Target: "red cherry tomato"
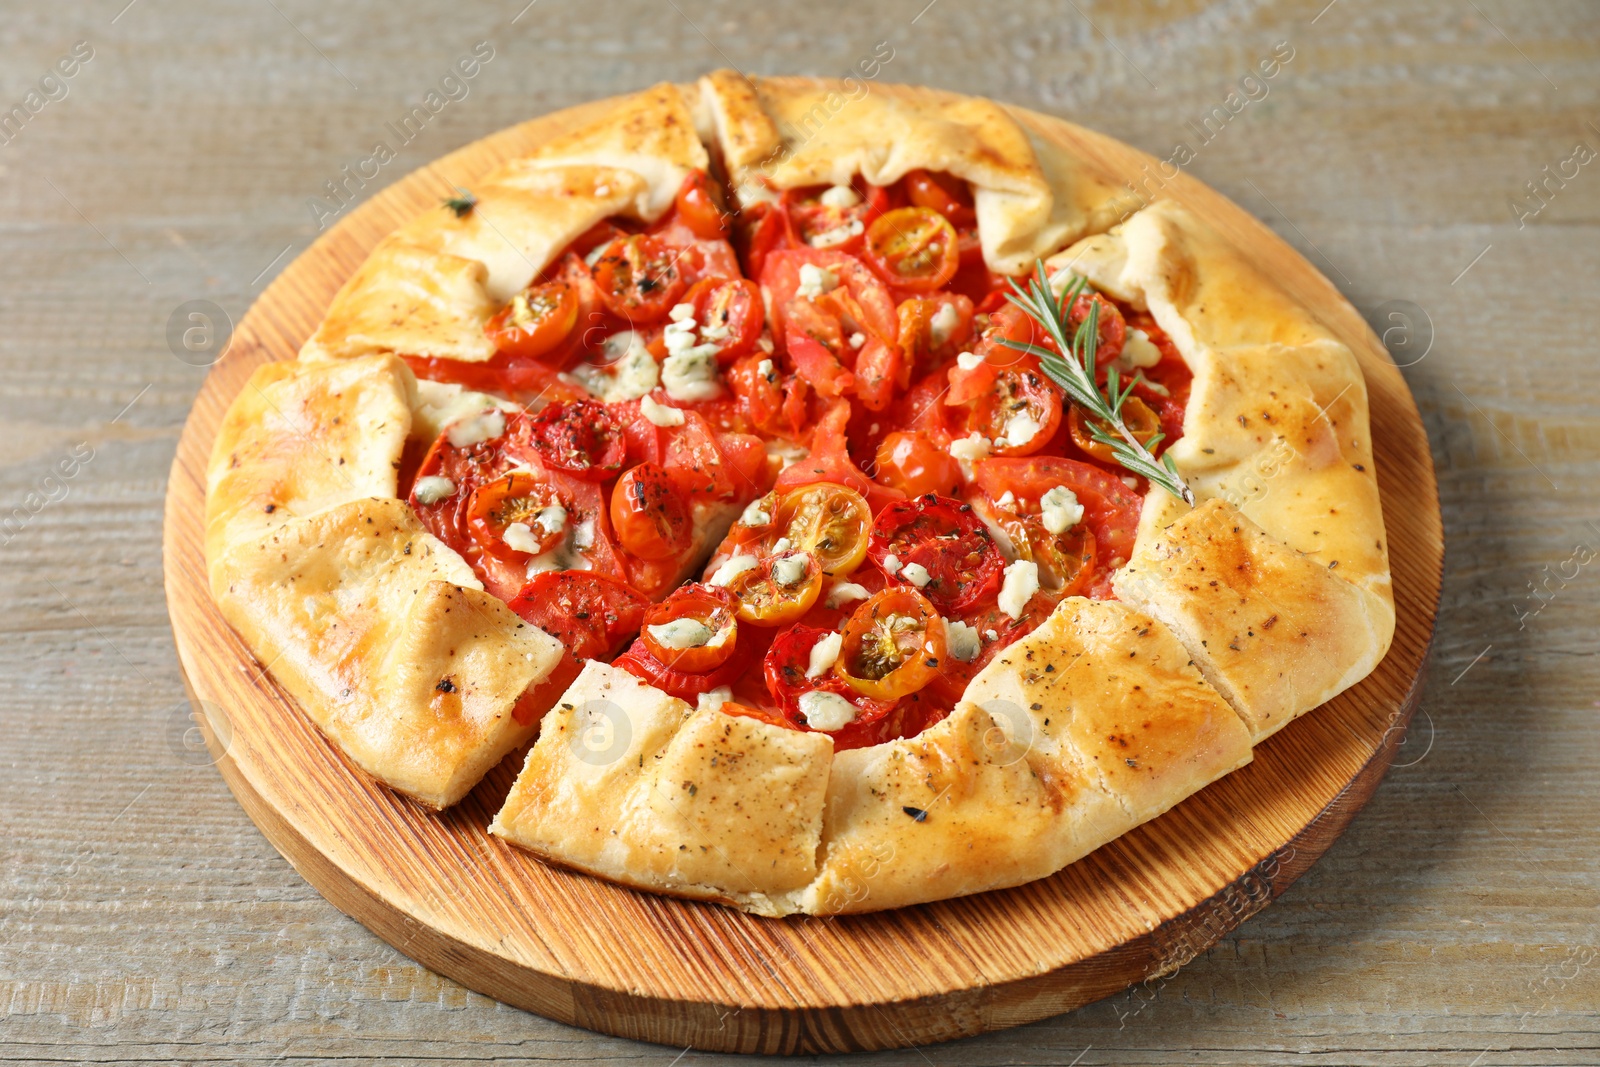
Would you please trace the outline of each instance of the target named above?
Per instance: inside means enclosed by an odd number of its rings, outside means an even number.
[[[851,252],[860,248],[866,229],[887,206],[888,198],[884,189],[862,183],[860,187],[848,187],[848,193],[836,192],[829,185],[787,190],[783,195],[782,206],[788,218],[791,237],[799,245],[842,252]]]
[[[938,675],[947,656],[945,621],[927,598],[912,589],[892,586],[858,606],[842,630],[841,648],[833,672],[860,695],[881,700],[895,700],[920,690]]]
[[[522,562],[551,550],[562,542],[568,514],[567,503],[553,486],[540,482],[535,475],[525,472],[509,472],[472,490],[468,509],[468,532],[485,553],[507,562]]]
[[[615,652],[628,637],[639,630],[648,601],[619,581],[587,571],[550,571],[532,577],[509,604],[510,608],[525,620],[554,637],[566,650],[579,659],[603,659]]]
[[[886,436],[876,453],[876,480],[914,497],[930,493],[949,496],[961,479],[961,469],[956,460],[922,433],[898,431]]]
[[[717,359],[722,366],[730,364],[752,351],[763,328],[764,314],[759,290],[755,283],[746,279],[709,278],[695,284],[684,297],[684,302],[693,305],[701,339],[718,346]]]
[[[930,172],[923,170],[914,170],[907,173],[903,180],[908,199],[913,205],[933,210],[944,216],[957,228],[971,228],[977,226],[972,193],[966,181],[944,172]]]
[[[1050,443],[1060,426],[1065,398],[1060,388],[1035,367],[1026,365],[999,369],[987,393],[978,398],[968,412],[966,428],[991,440],[992,453],[1002,456],[1021,456],[1036,453]]]
[[[699,695],[720,687],[730,686],[752,667],[752,657],[738,650],[725,662],[705,672],[696,672],[669,667],[654,656],[642,638],[637,640],[613,662],[614,666],[628,671],[648,684],[682,700],[695,704]]]
[[[887,212],[873,222],[866,234],[864,252],[868,261],[891,286],[900,290],[928,292],[941,288],[951,280],[960,264],[957,234],[949,221],[935,210],[922,207],[906,207]]]
[[[992,500],[998,500],[1009,490],[1017,500],[1035,504],[1050,489],[1060,485],[1072,490],[1085,510],[1085,521],[1095,536],[1097,573],[1086,591],[1092,596],[1108,587],[1109,574],[1127,561],[1131,554],[1143,499],[1117,477],[1089,463],[1057,457],[1037,456],[1013,459],[997,458],[980,461],[974,467],[974,485]]]
[[[876,516],[868,550],[869,558],[897,584],[914,586],[944,613],[969,609],[996,591],[1006,562],[988,530],[969,505],[948,497],[929,494],[889,505]],[[914,564],[927,574],[926,582],[914,582],[905,569]]]
[[[722,205],[722,194],[705,172],[696,170],[687,175],[675,198],[675,211],[697,236],[707,240],[725,238],[729,231],[729,217]]]
[[[612,477],[621,469],[627,454],[627,442],[621,421],[603,404],[590,399],[548,405],[533,419],[530,430],[533,444],[546,464],[588,481],[603,481]]]
[[[806,401],[809,389],[804,381],[794,375],[782,375],[772,357],[758,352],[735,363],[727,373],[727,381],[738,402],[740,412],[752,427],[770,436],[794,437],[800,433],[808,416]]]
[[[673,670],[701,674],[711,671],[727,662],[734,654],[739,632],[734,598],[723,589],[696,584],[681,587],[659,604],[654,605],[645,612],[640,639],[645,648],[662,664]]]
[[[499,353],[526,359],[536,359],[554,350],[573,331],[578,311],[578,297],[571,286],[561,280],[531,286],[515,296],[509,304],[488,321],[485,331]]]
[[[619,542],[626,551],[642,560],[666,560],[682,554],[690,547],[694,533],[689,503],[663,468],[655,463],[645,462],[633,467],[623,474],[611,492],[610,515]]]
[[[688,284],[678,261],[681,254],[656,236],[636,234],[616,239],[606,246],[593,268],[593,275],[601,297],[607,309],[637,325],[654,323],[665,319],[670,309],[678,303]]]
[[[877,744],[882,739],[876,726],[884,721],[895,708],[895,701],[874,699],[857,692],[833,672],[826,672],[813,679],[807,677],[812,647],[832,632],[805,625],[798,625],[779,634],[767,654],[763,668],[768,690],[783,716],[802,729],[811,729],[800,709],[800,697],[810,691],[831,693],[844,699],[858,710],[855,719],[841,730],[833,733],[835,750]]]

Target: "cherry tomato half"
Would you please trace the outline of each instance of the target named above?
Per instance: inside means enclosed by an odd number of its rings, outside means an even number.
[[[872,515],[865,498],[853,489],[832,482],[817,482],[785,492],[778,501],[773,524],[791,544],[793,549],[807,553],[819,562],[823,575],[844,576],[854,571],[865,558],[872,521]]]
[[[859,744],[842,747],[859,747],[863,744],[875,743],[868,728],[887,717],[896,705],[894,701],[869,698],[854,690],[841,677],[829,671],[814,679],[807,677],[812,649],[819,640],[831,636],[832,631],[801,624],[780,633],[765,656],[763,671],[769,693],[787,720],[804,729],[811,729],[800,709],[800,697],[808,692],[819,691],[840,696],[856,708],[857,713],[853,721],[834,735],[836,748],[840,747],[841,735],[847,733],[861,737]]]
[[[570,402],[549,404],[533,418],[530,429],[532,443],[546,464],[588,481],[604,481],[615,475],[621,468],[627,456],[627,443],[621,422],[607,406],[594,400],[575,400]]]
[[[678,216],[700,239],[707,240],[725,238],[730,231],[729,217],[722,205],[722,194],[704,171],[695,170],[688,175],[675,197],[675,210]]]
[[[621,547],[641,560],[666,560],[681,554],[689,548],[693,537],[692,513],[689,503],[665,469],[655,463],[645,462],[628,469],[612,489],[609,507],[611,520]]]
[[[530,579],[508,606],[521,617],[553,637],[578,659],[597,659],[609,657],[632,634],[638,631],[649,603],[645,598],[619,581],[589,571],[551,571],[541,573]]]
[[[913,205],[937,211],[955,226],[969,228],[976,225],[974,202],[970,189],[965,181],[945,172],[930,172],[923,170],[914,170],[907,173],[903,180],[908,199]]]
[[[569,336],[576,322],[579,302],[575,290],[563,281],[558,280],[532,286],[514,296],[509,304],[489,320],[484,330],[500,354],[529,359],[541,357],[554,350]]]
[[[739,620],[758,627],[774,627],[797,621],[818,601],[824,581],[820,562],[812,554],[795,551],[768,556],[733,579],[726,588],[738,599],[737,615]]]
[[[652,235],[633,234],[616,239],[606,246],[593,268],[594,279],[607,309],[637,325],[660,322],[679,301],[688,284],[678,262],[679,252]]]
[[[937,676],[947,655],[945,622],[929,600],[915,590],[893,586],[867,600],[854,611],[842,631],[842,647],[834,666],[834,672],[860,695],[879,700],[894,700],[918,691]]]
[[[853,186],[837,187],[817,186],[790,190],[783,193],[782,204],[794,242],[805,246],[842,252],[854,252],[860,248],[866,228],[882,211],[887,202],[886,191],[869,185],[865,193]]]
[[[959,250],[956,232],[948,220],[936,211],[923,207],[906,207],[889,211],[874,221],[867,232],[864,252],[868,261],[890,285],[902,290],[931,291],[943,287],[954,275],[959,264]]]
[[[721,365],[731,364],[751,351],[755,346],[763,328],[764,314],[760,292],[755,283],[747,279],[708,278],[695,284],[684,297],[684,302],[693,305],[701,339],[718,346],[717,359]]]
[[[681,587],[665,600],[647,609],[643,619],[641,641],[654,657],[668,668],[689,673],[705,673],[725,664],[734,653],[738,636],[735,598],[723,589],[694,584]]]
[[[486,554],[511,562],[521,562],[555,548],[563,540],[568,514],[566,503],[556,489],[524,471],[512,471],[473,489],[467,512],[468,532]]]
[[[938,447],[925,434],[914,431],[896,431],[885,437],[876,452],[876,480],[911,496],[921,496],[929,493],[950,495],[962,476],[959,464],[947,451]]]
[[[1039,370],[1025,364],[998,369],[988,390],[976,400],[968,413],[967,424],[968,432],[976,432],[991,440],[993,453],[1002,456],[1022,456],[1038,452],[1051,441],[1060,425],[1064,398],[1062,391]]]
[[[1097,542],[1087,523],[1080,522],[1057,535],[1045,527],[1039,515],[1019,513],[1025,503],[1019,501],[1003,508],[981,497],[977,505],[1008,538],[1018,558],[1038,564],[1041,588],[1064,597],[1080,594],[1096,570]]]
[[[1087,416],[1078,405],[1073,404],[1068,417],[1069,433],[1077,447],[1093,458],[1109,464],[1117,463],[1111,446],[1094,438],[1090,431],[1092,426],[1115,438],[1122,439],[1111,425],[1093,416]],[[1162,431],[1161,417],[1139,397],[1130,395],[1123,403],[1121,411],[1124,423],[1137,440],[1143,445]]]
[[[990,533],[969,505],[948,497],[928,494],[888,505],[876,517],[868,551],[870,559],[896,583],[917,585],[925,596],[944,613],[963,610],[994,594],[1006,563]],[[927,574],[926,582],[920,581],[920,571],[905,572],[912,564]]]

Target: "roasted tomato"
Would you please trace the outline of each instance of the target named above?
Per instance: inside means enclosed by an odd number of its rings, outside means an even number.
[[[566,650],[579,659],[604,659],[615,653],[625,640],[639,629],[649,601],[619,581],[587,571],[549,571],[534,576],[509,603],[510,608],[525,620],[554,637]]]
[[[1117,306],[1099,294],[1087,291],[1079,294],[1067,313],[1067,325],[1075,329],[1089,320],[1090,309],[1093,309],[1097,329],[1094,358],[1096,365],[1103,367],[1122,354],[1122,347],[1128,336],[1128,325]],[[1073,336],[1069,331],[1068,340]]]
[[[1097,542],[1087,523],[1080,521],[1058,531],[1046,526],[1042,515],[1030,511],[1038,504],[1010,499],[1004,506],[980,497],[974,505],[992,525],[1004,533],[1017,558],[1032,561],[1038,565],[1041,588],[1064,597],[1080,594],[1095,574]]]
[[[789,222],[791,238],[798,244],[814,248],[850,252],[860,248],[866,229],[883,210],[888,201],[884,190],[862,183],[863,189],[852,186],[818,186],[785,191],[781,203]]]
[[[564,539],[568,515],[567,503],[554,486],[541,482],[534,474],[520,471],[507,473],[474,489],[468,506],[467,521],[469,533],[485,553],[505,561],[522,562],[553,549]]]
[[[693,306],[701,338],[718,346],[717,359],[725,367],[752,351],[761,333],[764,321],[760,292],[755,283],[746,279],[711,278],[696,283],[684,297],[684,302]]]
[[[815,556],[801,551],[787,551],[755,559],[754,564],[733,577],[726,587],[738,600],[737,615],[740,620],[758,627],[773,627],[797,621],[818,601],[824,580],[821,564]]]
[[[854,611],[842,631],[842,643],[833,671],[860,695],[875,699],[893,700],[910,695],[926,686],[939,672],[947,655],[945,621],[927,598],[910,588],[889,588],[867,600]]]
[[[724,589],[696,584],[678,588],[667,599],[645,611],[640,638],[645,648],[661,663],[672,670],[701,674],[711,671],[727,662],[734,654],[738,636],[735,598]]]
[[[1060,388],[1032,364],[1001,368],[996,372],[987,392],[978,398],[968,412],[967,429],[991,440],[992,453],[1003,456],[1022,456],[1037,452],[1049,444],[1060,426],[1064,396]]]
[[[959,264],[959,252],[956,233],[950,222],[937,211],[923,207],[906,207],[889,211],[873,222],[866,234],[864,252],[868,261],[885,281],[897,290],[927,292],[941,288],[953,277]]]
[[[959,464],[946,450],[939,447],[923,433],[912,431],[899,431],[888,434],[877,449],[875,480],[914,497],[929,494],[950,495],[962,476]]]
[[[833,632],[805,625],[798,625],[778,634],[764,660],[764,674],[768,690],[785,718],[801,728],[821,732],[824,725],[829,726],[836,750],[871,745],[886,739],[881,726],[895,709],[895,701],[869,698],[856,691],[830,669],[811,672],[812,650],[820,640],[837,636]],[[848,714],[848,720],[838,725],[810,721],[804,709],[809,704],[831,704],[829,697],[844,701],[848,708],[833,708]],[[826,694],[820,699],[802,700],[810,693]]]
[[[612,489],[609,507],[612,524],[621,545],[627,552],[642,560],[666,560],[680,555],[690,547],[693,537],[692,512],[687,499],[664,469],[655,463],[645,462],[628,469]]]
[[[593,274],[601,298],[609,311],[637,325],[660,322],[679,301],[688,283],[678,262],[680,253],[654,235],[633,234],[614,239],[607,245],[594,265]]]
[[[974,319],[973,303],[968,297],[957,294],[940,293],[922,297],[912,297],[901,302],[897,309],[899,324],[897,339],[907,364],[914,373],[922,373],[952,358],[966,347],[971,338]]]
[[[841,321],[839,331],[846,338],[857,332],[891,341],[896,337],[898,326],[895,304],[885,283],[859,259],[841,252],[809,249],[773,251],[766,257],[759,281],[769,300],[772,333],[779,338],[787,337],[787,309],[794,301],[810,302]],[[814,295],[802,295],[802,268],[810,266],[821,273]]]
[[[735,363],[727,372],[727,381],[738,402],[741,413],[754,428],[770,435],[797,436],[803,428],[809,413],[806,400],[810,391],[805,382],[793,374],[782,375],[771,357],[758,352]]]
[[[788,490],[777,502],[772,524],[792,550],[797,549],[817,559],[824,574],[831,577],[849,575],[865,558],[873,518],[863,495],[846,486],[834,483],[819,482]]]
[[[535,416],[530,427],[531,440],[546,465],[587,481],[604,481],[614,476],[621,468],[627,456],[627,443],[621,422],[607,406],[597,401],[579,400],[548,405]]]
[[[1085,520],[1095,537],[1097,572],[1085,593],[1098,596],[1109,588],[1109,574],[1127,561],[1131,554],[1142,505],[1141,497],[1118,477],[1088,463],[1062,458],[1041,456],[1015,459],[996,458],[978,462],[974,468],[974,483],[990,500],[1000,500],[1009,491],[1015,499],[1036,506],[1044,495],[1057,485],[1070,489],[1085,511]]]
[[[722,204],[722,193],[704,171],[690,172],[676,195],[674,207],[677,215],[699,238],[707,240],[726,238],[730,231],[730,219]]]
[[[915,586],[943,612],[963,611],[995,593],[1006,563],[990,533],[969,505],[950,498],[929,494],[889,505],[877,515],[869,544],[868,557],[897,583]]]
[[[512,301],[489,321],[485,328],[488,336],[500,353],[523,358],[538,358],[555,349],[573,330],[578,314],[578,298],[573,288],[563,281],[557,280],[531,286],[513,297]]]
[[[906,174],[903,181],[907,197],[913,205],[937,211],[958,228],[971,228],[977,226],[973,198],[968,184],[963,180],[947,173],[913,170]]]
[[[1116,462],[1115,453],[1110,445],[1096,439],[1091,432],[1091,428],[1099,429],[1102,433],[1121,439],[1108,422],[1086,415],[1078,405],[1072,404],[1068,419],[1069,431],[1074,444],[1086,454],[1105,463],[1112,464]],[[1162,431],[1161,419],[1153,409],[1137,396],[1129,396],[1123,403],[1121,411],[1124,423],[1139,442],[1144,445]]]

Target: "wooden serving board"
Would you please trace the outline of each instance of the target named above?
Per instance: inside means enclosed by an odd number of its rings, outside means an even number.
[[[1179,968],[1280,894],[1327,849],[1377,787],[1418,701],[1440,587],[1442,531],[1427,437],[1402,377],[1364,321],[1325,278],[1267,228],[1213,190],[1181,174],[1160,189],[1210,221],[1323,319],[1359,356],[1369,384],[1375,450],[1389,539],[1398,619],[1392,650],[1372,676],[1256,748],[1254,762],[1056,875],[1018,888],[868,916],[769,920],[717,906],[638,893],[544,864],[485,832],[522,761],[515,753],[454,810],[435,816],[373,784],[324,739],[227,626],[208,594],[202,547],[204,471],[219,421],[251,371],[264,361],[293,359],[338,288],[385,233],[500,163],[605,110],[604,100],[528,122],[485,138],[407,176],[352,213],[286,268],[248,313],[196,399],[171,471],[165,520],[165,583],[180,662],[219,770],[245,810],[283,855],[334,904],[420,963],[501,1001],[579,1026],[683,1048],[766,1053],[837,1052],[925,1044],[1020,1024],[1059,1013]],[[1013,109],[1019,120],[1123,182],[1155,160],[1121,143],[1045,115]]]

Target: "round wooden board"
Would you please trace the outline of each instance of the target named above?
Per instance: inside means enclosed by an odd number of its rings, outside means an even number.
[[[674,1046],[738,1052],[803,1053],[867,1050],[943,1041],[1052,1016],[1178,968],[1270,902],[1327,849],[1377,787],[1417,702],[1440,588],[1442,529],[1427,438],[1404,380],[1362,318],[1312,266],[1253,217],[1197,181],[1180,174],[1159,190],[1205,217],[1328,324],[1359,356],[1369,384],[1374,440],[1390,547],[1398,621],[1392,650],[1371,677],[1257,747],[1254,762],[1056,875],[1015,889],[867,916],[769,920],[717,906],[638,893],[544,864],[488,835],[485,830],[521,763],[520,753],[506,760],[464,802],[442,816],[429,813],[368,780],[329,745],[226,625],[208,594],[202,547],[204,471],[219,421],[251,371],[263,362],[293,358],[337,290],[382,235],[504,161],[604,111],[605,100],[534,120],[487,137],[409,175],[356,210],[286,268],[251,309],[198,395],[178,448],[168,488],[164,548],[167,592],[179,659],[218,768],[249,815],[290,862],[334,904],[422,964],[504,1002],[583,1027]],[[1019,119],[1122,184],[1156,161],[1124,144],[1048,116],[1013,108]]]

